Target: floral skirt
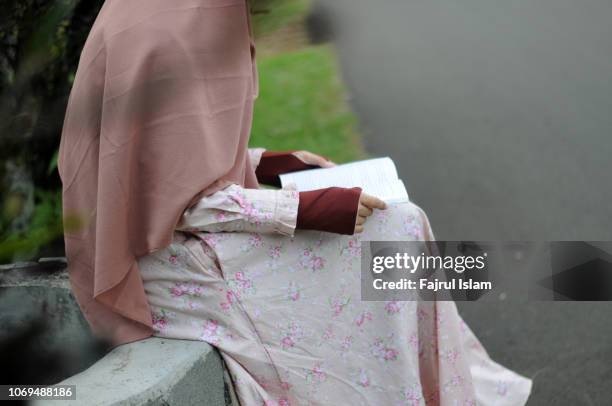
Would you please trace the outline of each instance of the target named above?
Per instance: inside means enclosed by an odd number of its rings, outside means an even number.
[[[159,337],[206,341],[219,350],[227,366],[241,405],[524,405],[531,390],[531,381],[495,363],[460,317],[453,302],[366,302],[360,300],[360,240],[396,241],[433,239],[427,218],[421,209],[411,203],[392,206],[369,217],[363,234],[352,236],[298,230],[293,238],[278,235],[246,233],[175,233],[174,241],[169,247],[140,258],[139,264],[153,314],[155,333]]]

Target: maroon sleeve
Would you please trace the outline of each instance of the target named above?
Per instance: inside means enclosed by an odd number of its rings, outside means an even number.
[[[324,231],[340,234],[352,235],[354,232],[358,208],[359,199],[361,194],[361,188],[346,188],[332,187],[329,188],[299,193],[299,202],[296,228]]]
[[[294,151],[271,152],[265,151],[262,155],[260,162],[255,171],[257,179],[260,183],[281,187],[279,175],[292,172],[309,169],[318,168],[318,166],[313,165],[309,165],[305,163],[293,154]]]

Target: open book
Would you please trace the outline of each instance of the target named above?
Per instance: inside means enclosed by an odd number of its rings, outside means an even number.
[[[298,191],[306,191],[331,187],[361,187],[364,192],[377,197],[388,203],[401,203],[409,200],[407,191],[402,180],[400,180],[394,163],[389,157],[385,157],[354,162],[333,167],[301,171],[280,175],[281,184],[283,188],[291,184],[295,185]]]

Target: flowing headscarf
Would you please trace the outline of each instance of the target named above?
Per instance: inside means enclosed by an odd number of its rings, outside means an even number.
[[[67,110],[60,146],[58,168],[62,180],[66,252],[72,289],[83,312],[94,332],[120,344],[148,337],[152,334],[152,317],[139,271],[137,258],[167,246],[171,243],[174,230],[184,210],[200,198],[233,183],[249,187],[258,186],[247,152],[253,105],[258,90],[247,3],[243,0],[107,0],[96,19],[82,52]]]

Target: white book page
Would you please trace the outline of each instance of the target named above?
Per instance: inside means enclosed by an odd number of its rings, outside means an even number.
[[[299,191],[306,191],[332,187],[361,187],[364,192],[375,196],[390,203],[408,201],[408,196],[403,182],[399,180],[395,165],[390,158],[385,157],[343,164],[330,168],[315,169],[284,174],[280,176],[281,183],[284,188],[293,183]]]
[[[364,192],[375,196],[388,203],[401,203],[409,201],[409,197],[403,181],[399,179],[392,182],[387,184],[373,185],[373,188],[362,188]]]

